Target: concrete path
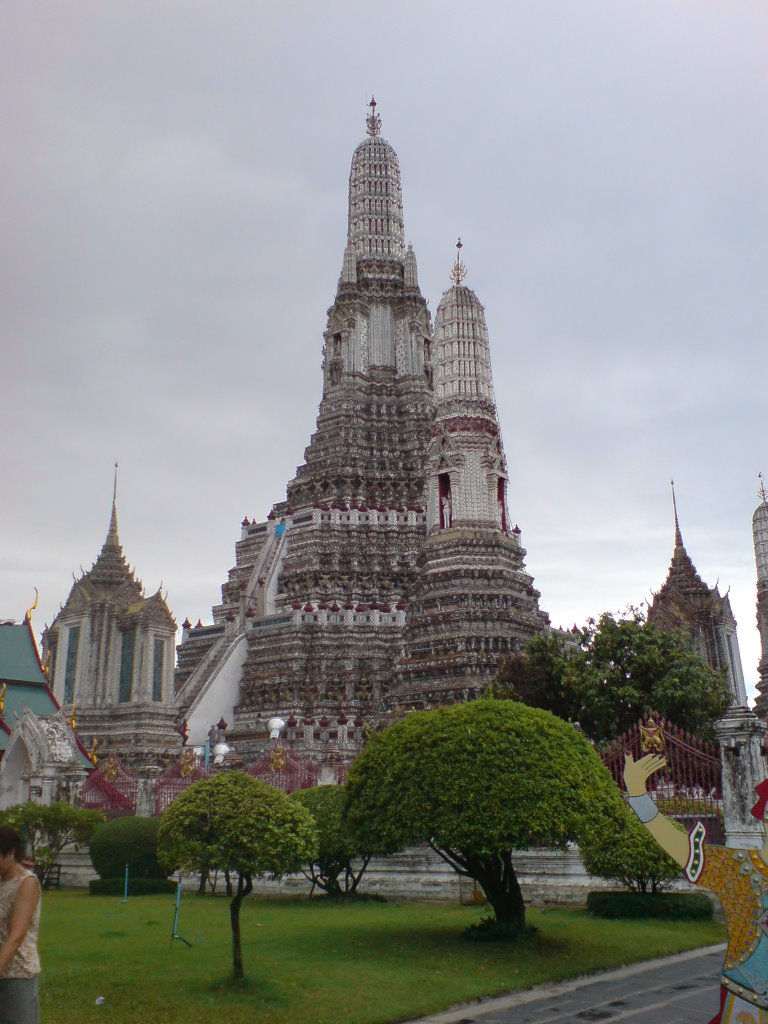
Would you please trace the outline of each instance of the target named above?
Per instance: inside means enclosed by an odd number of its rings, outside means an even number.
[[[542,986],[466,1005],[421,1019],[411,1024],[549,1024],[584,1024],[604,1021],[608,1024],[708,1024],[719,1008],[719,979],[726,945],[721,944],[565,982]]]

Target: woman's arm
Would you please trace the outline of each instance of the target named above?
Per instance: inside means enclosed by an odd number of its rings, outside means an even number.
[[[39,884],[35,876],[29,876],[20,883],[12,908],[6,937],[0,946],[0,976],[7,967],[9,963],[20,947],[32,922],[40,896]]]

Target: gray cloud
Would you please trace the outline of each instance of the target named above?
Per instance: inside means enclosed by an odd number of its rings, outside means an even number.
[[[759,469],[765,468],[766,305],[763,286],[768,248],[766,10],[756,2],[580,0],[574,2],[395,3],[382,10],[349,3],[158,2],[121,5],[43,0],[0,12],[0,111],[5,129],[0,157],[6,210],[0,268],[4,400],[0,408],[4,505],[0,613],[21,616],[35,585],[41,589],[41,619],[51,619],[81,563],[89,567],[107,532],[113,460],[120,459],[120,524],[126,554],[152,590],[163,580],[176,617],[207,618],[230,565],[242,515],[263,517],[301,461],[320,399],[321,334],[339,273],[346,229],[346,179],[371,89],[378,95],[386,136],[401,156],[407,235],[416,248],[423,290],[434,309],[447,282],[456,235],[462,235],[470,283],[487,308],[499,410],[512,474],[512,505],[546,609],[563,625],[646,598],[664,580],[673,544],[668,478],[675,476],[686,545],[705,580],[731,589],[748,680],[755,681],[758,655],[750,526]]]

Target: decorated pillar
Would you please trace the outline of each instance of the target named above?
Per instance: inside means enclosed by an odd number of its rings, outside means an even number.
[[[723,717],[715,725],[715,731],[720,747],[722,771],[722,787],[726,840],[727,847],[744,848],[760,848],[764,842],[762,822],[753,818],[750,812],[756,801],[755,787],[765,779],[768,772],[762,746],[767,726],[754,713],[744,706],[732,705]]]

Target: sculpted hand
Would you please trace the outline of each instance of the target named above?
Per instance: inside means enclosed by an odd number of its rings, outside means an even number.
[[[630,797],[643,795],[646,791],[646,783],[648,778],[657,771],[667,766],[666,758],[657,754],[649,754],[635,762],[633,755],[628,752],[625,756],[625,763],[623,776],[626,789]]]

